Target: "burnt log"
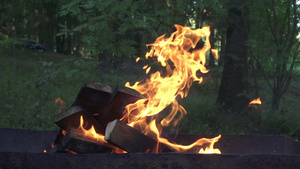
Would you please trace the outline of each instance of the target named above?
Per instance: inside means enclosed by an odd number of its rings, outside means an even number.
[[[76,153],[81,154],[100,153],[108,153],[112,152],[114,146],[110,144],[104,140],[104,135],[102,139],[101,138],[97,138],[86,135],[82,129],[78,129],[70,128],[66,133],[61,142],[61,148],[57,150],[57,152],[61,152],[72,153],[72,154]]]
[[[65,111],[55,116],[55,123],[62,129],[66,131],[67,130],[70,128],[78,128],[80,125],[80,118],[82,115],[84,122],[83,126],[89,129],[93,125],[97,133],[105,134],[104,133],[104,128],[100,125],[97,122],[86,110],[81,107],[77,106],[73,106],[71,107]]]
[[[103,113],[97,116],[95,116],[95,118],[102,126],[106,127],[107,124],[113,120],[122,118],[124,114],[123,114],[125,110],[125,106],[129,104],[134,103],[139,100],[141,99],[145,99],[145,98],[142,94],[135,90],[124,86],[117,86],[114,91],[113,95],[112,95],[111,99],[106,107],[106,111]]]
[[[171,152],[172,150],[162,144],[158,144],[160,143],[155,139],[151,137],[145,135],[138,130],[137,130],[118,120],[114,120],[107,125],[105,133],[105,140],[114,145],[128,152],[128,153],[132,153],[143,152],[154,153],[158,151],[156,150],[160,150],[164,152]]]
[[[110,86],[99,83],[92,81],[91,81],[87,83],[80,89],[75,101],[72,106],[79,106],[87,110],[87,112],[93,115],[97,115],[102,113],[107,105],[111,97],[112,93],[112,89]]]

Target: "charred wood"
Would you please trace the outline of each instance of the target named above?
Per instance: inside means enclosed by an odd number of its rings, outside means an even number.
[[[55,116],[55,122],[61,129],[66,131],[67,130],[70,128],[78,128],[80,125],[80,117],[82,116],[84,120],[84,124],[83,124],[85,128],[91,128],[92,124],[93,125],[97,133],[101,133],[104,134],[104,128],[100,125],[97,122],[94,118],[81,107],[77,106],[73,106],[71,107],[65,111]]]
[[[165,146],[161,144],[155,139],[151,137],[145,135],[138,130],[137,130],[118,120],[114,120],[107,125],[105,133],[105,140],[114,145],[128,152],[129,153],[133,153],[144,152],[153,153],[157,152],[158,147],[161,151],[167,152],[171,152],[172,150]]]
[[[105,127],[108,123],[116,119],[118,119],[122,118],[124,114],[123,113],[125,110],[125,106],[129,104],[134,103],[139,100],[141,99],[145,99],[145,97],[140,93],[133,89],[123,86],[117,86],[115,89],[113,94],[107,106],[106,105],[106,109],[105,113],[99,115],[95,117],[98,122],[103,126]]]
[[[112,93],[112,89],[110,86],[99,83],[93,81],[89,81],[91,82],[86,83],[80,90],[74,103],[73,102],[73,106],[79,106],[87,110],[87,112],[93,115],[97,115],[100,114],[105,111],[104,110],[108,103],[111,98]]]
[[[78,129],[70,128],[66,133],[61,142],[61,147],[57,151],[57,152],[76,153],[80,154],[93,153],[108,153],[112,152],[113,146],[105,141],[103,136],[103,139],[99,139],[85,135],[84,131],[80,129]]]

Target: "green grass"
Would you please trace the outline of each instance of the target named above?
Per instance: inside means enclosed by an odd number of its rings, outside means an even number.
[[[0,63],[1,71],[0,75],[1,89],[1,100],[0,127],[31,129],[59,129],[54,123],[54,117],[59,111],[60,104],[55,103],[55,99],[59,97],[65,101],[66,108],[72,104],[78,93],[82,85],[91,79],[114,87],[117,83],[124,84],[128,81],[132,83],[143,78],[144,71],[130,62],[124,62],[118,71],[107,71],[106,63],[99,64],[94,58],[79,58],[72,56],[66,56],[53,53],[44,53],[28,51],[16,51],[16,71],[14,68],[14,55],[13,51],[0,49]],[[187,115],[183,119],[177,129],[180,133],[203,134],[284,134],[292,137],[296,139],[300,139],[300,130],[299,95],[299,79],[293,80],[289,89],[282,99],[280,111],[270,111],[271,91],[261,76],[259,79],[259,89],[263,104],[259,109],[253,109],[247,114],[243,114],[223,113],[219,111],[219,107],[215,105],[222,69],[220,68],[214,68],[205,76],[203,84],[194,83],[188,96],[180,102],[187,111]],[[175,132],[174,128],[169,127],[165,131]],[[249,97],[255,97],[251,93]]]
[[[79,90],[82,85],[92,79],[103,82],[110,85],[115,85],[118,80],[117,76],[111,75],[100,75],[100,71],[96,61],[91,59],[83,59],[70,56],[65,56],[52,53],[44,53],[28,51],[16,51],[16,71],[14,68],[14,55],[12,51],[1,50],[0,65],[2,70],[0,75],[1,87],[1,91],[2,95],[1,100],[2,113],[0,115],[0,127],[35,129],[56,129],[57,127],[54,123],[54,116],[59,112],[59,104],[55,104],[55,99],[59,97],[63,99],[65,102],[66,107],[70,106],[76,97]]]
[[[263,77],[259,77],[259,97],[261,97],[263,104],[257,108],[251,108],[248,114],[236,114],[229,112],[226,113],[219,111],[219,107],[215,103],[217,97],[218,87],[220,83],[220,70],[214,70],[210,72],[212,77],[218,77],[214,78],[208,79],[206,83],[198,85],[194,84],[191,89],[190,94],[182,101],[182,105],[187,109],[187,116],[183,119],[179,128],[179,132],[195,134],[197,133],[214,134],[218,133],[223,134],[266,134],[287,135],[298,140],[300,137],[300,114],[298,110],[300,109],[299,100],[300,97],[299,92],[299,79],[293,79],[287,93],[282,97],[280,109],[279,111],[271,111],[271,90],[268,86]],[[255,94],[250,92],[249,97],[255,99]]]

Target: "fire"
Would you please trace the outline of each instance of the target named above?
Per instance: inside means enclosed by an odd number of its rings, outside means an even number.
[[[211,51],[213,55],[216,59],[217,61],[219,59],[218,52],[216,49],[211,49]]]
[[[204,151],[202,147],[199,152],[199,153],[206,154],[221,154],[221,151],[218,149],[214,149],[213,147],[215,142],[217,142],[221,137],[221,135],[218,136],[214,138],[210,139],[203,138],[203,141],[205,141],[209,142],[209,146],[205,148],[205,149]]]
[[[93,125],[92,125],[90,129],[85,129],[84,125],[84,121],[83,116],[80,116],[80,125],[78,129],[80,129],[81,132],[75,133],[82,136],[80,137],[83,139],[88,139],[86,140],[94,142],[98,144],[102,144],[108,147],[114,148],[112,149],[112,153],[119,153],[119,154],[123,153],[127,153],[127,152],[114,146],[113,146],[107,142],[104,138],[105,138],[105,136],[99,133],[97,133]]]
[[[142,99],[132,104],[126,106],[125,114],[122,120],[127,122],[131,126],[140,130],[147,135],[155,134],[158,141],[171,147],[179,152],[183,152],[193,148],[194,147],[198,147],[204,144],[210,144],[206,147],[205,152],[220,153],[220,151],[213,148],[214,143],[218,141],[221,136],[211,139],[202,138],[190,145],[186,146],[170,143],[167,139],[160,137],[161,130],[158,130],[156,123],[158,116],[158,114],[168,106],[171,105],[171,112],[159,122],[161,126],[167,126],[171,125],[176,126],[187,112],[178,102],[177,99],[186,97],[193,82],[201,83],[203,78],[198,76],[199,72],[206,73],[209,71],[205,68],[206,58],[206,53],[211,47],[209,40],[210,30],[209,26],[204,27],[201,29],[193,30],[189,28],[178,25],[175,26],[177,30],[168,38],[163,35],[157,38],[153,44],[148,44],[147,47],[151,47],[150,51],[146,53],[146,59],[152,58],[155,61],[159,62],[164,69],[163,71],[158,71],[150,75],[150,78],[137,82],[131,86],[127,81],[126,86],[134,89],[146,96],[147,99]],[[205,40],[204,45],[200,50],[195,47],[200,40]],[[151,71],[151,66],[146,65],[142,68],[145,69],[147,74]],[[215,56],[217,56],[216,52],[213,50]],[[200,153],[204,152],[202,149]]]
[[[65,105],[64,101],[60,98],[56,98],[55,101],[55,103],[59,102],[60,103],[60,107],[59,112],[60,114],[63,110]]]
[[[161,143],[173,148],[174,149],[179,152],[184,152],[193,148],[196,146],[201,146],[205,144],[208,144],[204,151],[202,147],[198,153],[207,154],[213,154],[213,153],[217,154],[221,154],[221,151],[218,149],[214,149],[213,147],[215,142],[217,142],[221,137],[221,135],[211,139],[206,138],[202,138],[189,145],[181,145],[174,143],[169,142],[166,138],[164,138],[160,137],[158,129],[157,129],[155,120],[154,120],[150,122],[150,127],[152,130],[157,136],[157,140]],[[156,151],[159,152],[159,150]]]
[[[262,100],[261,102],[260,98],[258,98],[253,100],[248,104],[248,108],[249,107],[254,104],[262,104]]]
[[[157,142],[167,146],[179,152],[184,152],[193,151],[197,153],[221,153],[219,149],[215,149],[214,144],[222,137],[220,135],[214,138],[202,138],[189,145],[181,145],[171,142],[165,138],[161,137],[162,127],[171,125],[176,126],[187,112],[178,102],[178,99],[186,97],[193,82],[201,83],[203,78],[198,76],[199,72],[206,73],[209,71],[205,68],[206,58],[206,53],[211,47],[209,40],[210,31],[209,27],[204,27],[201,29],[193,30],[189,28],[178,25],[175,26],[177,30],[168,38],[163,35],[157,38],[155,43],[146,45],[152,49],[145,55],[146,59],[152,58],[156,61],[159,62],[164,69],[164,71],[158,71],[150,75],[148,79],[138,82],[131,86],[128,82],[125,85],[137,91],[146,96],[146,99],[141,99],[134,103],[126,106],[123,118],[121,120],[125,122],[130,126],[138,129],[146,135],[156,138]],[[96,132],[93,125],[89,130],[85,129],[82,115],[80,118],[79,134],[89,140],[94,140],[98,143],[102,143],[106,145],[111,145],[106,142],[103,135]],[[159,120],[159,113],[170,105],[171,107],[171,112],[165,117]],[[196,48],[197,43],[201,40],[205,41],[201,49]],[[151,71],[151,66],[147,65],[143,67],[147,74]],[[115,153],[126,153],[126,152],[115,147],[113,151]],[[157,148],[155,152],[160,152],[159,148],[159,144],[157,144]],[[214,55],[217,57],[217,53],[213,50]],[[137,57],[136,62],[137,62],[141,59]],[[61,101],[59,97],[57,101]],[[193,150],[198,149],[197,152]]]
[[[100,143],[104,144],[107,143],[104,138],[104,135],[97,133],[94,127],[95,126],[91,126],[91,128],[89,129],[85,129],[83,125],[84,125],[84,121],[83,116],[80,116],[80,125],[78,129],[79,129],[83,132],[82,133],[78,133],[76,134],[83,135],[82,139],[83,138],[88,138],[86,139],[97,141],[95,142],[102,144]]]
[[[136,60],[136,62],[139,62],[140,58],[141,57],[137,57]]]

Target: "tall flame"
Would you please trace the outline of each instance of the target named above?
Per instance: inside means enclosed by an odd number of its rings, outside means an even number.
[[[178,103],[177,99],[186,97],[193,82],[196,81],[201,84],[203,78],[198,76],[199,72],[206,73],[209,71],[205,68],[206,58],[206,53],[211,47],[209,40],[210,30],[209,26],[204,27],[201,29],[193,30],[189,28],[178,25],[175,26],[177,30],[168,38],[163,35],[157,38],[153,44],[148,44],[147,47],[151,47],[151,50],[145,55],[146,59],[152,58],[156,61],[159,62],[164,69],[164,71],[158,71],[150,75],[150,78],[137,82],[131,86],[127,81],[126,86],[134,89],[146,96],[146,99],[142,99],[132,104],[126,106],[125,114],[122,120],[127,122],[131,126],[139,129],[147,135],[154,133],[159,141],[170,146],[177,151],[181,152],[206,143],[211,144],[207,147],[213,146],[214,142],[218,141],[221,136],[219,136],[213,139],[200,139],[188,146],[184,146],[171,143],[166,139],[160,137],[160,132],[156,125],[157,114],[171,104],[171,112],[159,122],[163,126],[167,126],[171,125],[176,126],[186,113],[186,110]],[[200,50],[195,47],[200,40],[205,40],[204,45]],[[150,73],[151,67],[147,65],[142,68],[146,70],[146,74]]]

